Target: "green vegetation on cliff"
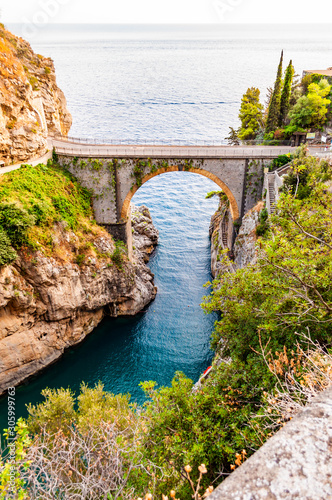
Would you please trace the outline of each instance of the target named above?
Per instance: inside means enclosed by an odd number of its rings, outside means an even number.
[[[206,303],[207,310],[221,309],[222,317],[215,329],[213,345],[217,348],[222,338],[223,353],[244,361],[257,356],[254,352],[259,350],[261,341],[264,345],[268,342],[272,352],[286,346],[291,349],[297,341],[297,333],[310,331],[311,338],[322,343],[330,343],[332,339],[331,327],[332,323],[332,294],[331,290],[332,262],[332,221],[331,210],[332,194],[329,188],[332,178],[331,166],[325,161],[320,162],[313,157],[306,158],[302,153],[294,159],[291,173],[287,176],[276,214],[269,218],[269,229],[265,237],[261,239],[257,263],[240,270],[234,274],[226,273],[218,280],[218,285]]]
[[[26,165],[17,170],[0,176],[0,265],[6,265],[16,260],[18,250],[27,255],[32,255],[36,250],[64,261],[73,260],[81,265],[88,256],[108,258],[111,264],[111,257],[99,254],[98,250],[93,243],[95,238],[105,233],[110,238],[107,232],[96,224],[93,217],[92,200],[92,194],[80,185],[78,181],[66,170],[62,168],[54,161],[49,161],[47,165],[40,164],[36,168]],[[123,253],[115,248],[114,261],[118,266],[122,261]]]
[[[20,169],[1,176],[0,181],[0,232],[6,244],[2,244],[0,258],[3,264],[15,259],[15,254],[13,249],[18,250],[25,246],[27,248],[44,251],[53,247],[52,235],[54,230],[54,224],[62,221],[66,226],[72,230],[87,228],[91,224],[90,220],[93,216],[90,193],[79,185],[77,181],[67,172],[49,161],[48,165],[39,165],[38,167],[24,166]]]

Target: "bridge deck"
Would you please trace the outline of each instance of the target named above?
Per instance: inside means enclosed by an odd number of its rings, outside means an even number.
[[[81,144],[67,141],[52,140],[52,144],[58,154],[62,154],[70,156],[91,157],[95,158],[98,157],[118,157],[127,158],[140,157],[145,158],[149,157],[156,158],[237,158],[257,158],[267,159],[274,158],[282,154],[293,152],[295,148],[288,146],[196,146],[132,145]]]

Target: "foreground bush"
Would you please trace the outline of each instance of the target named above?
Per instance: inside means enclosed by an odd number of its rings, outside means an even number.
[[[133,487],[129,483],[130,478],[141,475],[136,470],[151,478],[153,471],[148,461],[143,458],[139,437],[142,433],[142,422],[138,414],[136,405],[130,405],[128,396],[115,396],[104,391],[100,383],[93,390],[83,384],[77,400],[69,389],[43,390],[45,402],[29,408],[29,417],[26,422],[19,420],[17,428],[18,432],[16,449],[21,451],[16,454],[17,480],[17,492],[12,496],[13,490],[8,474],[8,463],[1,466],[2,491],[0,488],[0,498],[52,499],[56,498],[71,499],[104,499],[111,498],[132,499],[134,494]]]

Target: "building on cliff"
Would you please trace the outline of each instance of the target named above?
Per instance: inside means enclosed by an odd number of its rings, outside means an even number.
[[[303,77],[307,76],[308,75],[320,75],[323,77],[332,77],[332,67],[329,68],[325,70],[304,70],[302,76]]]

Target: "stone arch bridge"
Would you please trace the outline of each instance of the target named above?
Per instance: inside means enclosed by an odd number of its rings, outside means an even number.
[[[93,203],[96,221],[105,226],[116,239],[121,239],[127,243],[130,256],[132,246],[131,239],[130,200],[139,187],[154,176],[174,171],[192,172],[210,178],[222,189],[229,199],[233,221],[240,219],[262,196],[263,170],[275,157],[292,151],[291,147],[283,147],[257,146],[253,147],[211,146],[175,146],[103,145],[83,144],[76,142],[52,140],[52,144],[59,158],[60,164],[69,170],[83,185],[94,193]]]

